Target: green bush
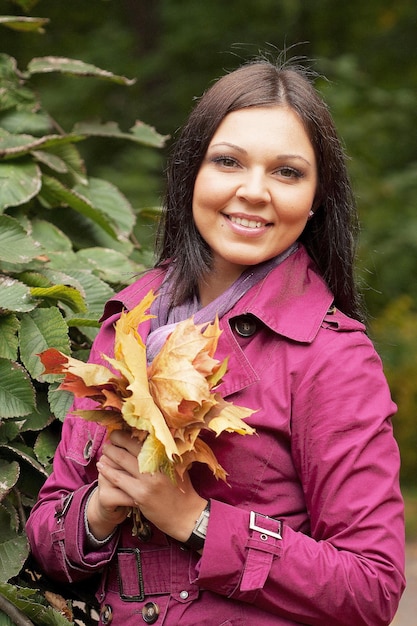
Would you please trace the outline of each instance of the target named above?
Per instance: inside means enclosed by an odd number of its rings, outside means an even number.
[[[162,147],[166,139],[149,126],[138,121],[128,132],[121,131],[115,122],[99,123],[78,122],[70,132],[65,132],[43,107],[33,85],[35,75],[62,73],[84,80],[106,80],[129,86],[132,81],[78,60],[56,57],[33,58],[22,71],[15,58],[0,53],[0,477],[0,607],[0,616],[17,624],[22,611],[35,624],[68,623],[58,610],[49,607],[44,595],[27,585],[21,571],[30,554],[25,531],[25,522],[41,486],[51,470],[51,464],[60,434],[61,423],[71,403],[71,395],[58,389],[57,376],[44,376],[38,354],[50,346],[85,359],[96,334],[104,304],[114,291],[133,280],[149,258],[149,251],[141,247],[135,234],[142,219],[147,224],[156,218],[157,210],[137,214],[118,188],[106,180],[89,177],[78,147],[79,143],[91,137],[130,141],[140,145]],[[43,18],[0,16],[0,25],[15,29],[40,30],[48,20]],[[22,9],[28,3],[22,0]]]

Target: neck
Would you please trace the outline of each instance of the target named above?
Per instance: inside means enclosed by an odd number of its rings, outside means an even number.
[[[200,282],[198,290],[200,303],[202,307],[206,306],[224,293],[239,277],[246,268],[240,267],[238,272],[234,273],[224,273],[217,271],[212,271],[205,276]]]

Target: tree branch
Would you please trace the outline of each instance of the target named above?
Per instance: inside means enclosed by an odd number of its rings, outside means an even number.
[[[33,622],[28,618],[13,604],[0,593],[0,610],[4,612],[11,620],[16,626],[34,626]]]

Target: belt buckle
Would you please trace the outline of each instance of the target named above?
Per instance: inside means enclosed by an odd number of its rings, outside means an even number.
[[[250,512],[250,519],[249,528],[256,531],[279,540],[282,540],[282,525],[281,521],[275,519],[265,515],[251,511]],[[256,524],[256,516],[266,519],[271,520],[278,525],[278,531],[276,532],[260,526]]]
[[[140,551],[138,548],[121,548],[117,550],[117,554],[130,554],[134,557],[136,566],[137,574],[138,589],[139,593],[137,594],[128,594],[124,593],[122,576],[120,574],[120,565],[119,560],[117,566],[117,574],[120,598],[125,601],[130,602],[141,602],[145,599],[144,586],[142,567]]]

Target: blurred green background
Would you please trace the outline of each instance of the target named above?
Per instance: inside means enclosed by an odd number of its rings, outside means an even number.
[[[137,80],[131,87],[59,76],[38,76],[34,80],[44,105],[66,131],[79,119],[119,120],[120,128],[129,129],[138,118],[154,126],[160,133],[174,135],[191,108],[193,101],[214,79],[261,51],[273,57],[285,47],[289,56],[308,57],[313,68],[327,77],[316,82],[329,104],[350,159],[349,166],[357,198],[362,228],[358,258],[358,277],[365,293],[370,333],[381,356],[399,410],[393,421],[402,456],[402,482],[407,501],[408,536],[417,536],[417,315],[417,136],[416,132],[417,100],[417,3],[413,0],[352,0],[343,3],[338,0],[209,0],[39,0],[26,0],[26,15],[46,16],[51,20],[44,34],[22,33],[1,29],[0,50],[16,58],[21,69],[34,56],[55,55],[76,58]],[[111,180],[123,191],[137,210],[159,205],[164,186],[163,173],[168,146],[162,152],[99,139],[80,147],[91,175]],[[19,6],[8,0],[0,0],[0,14],[24,14]],[[142,239],[151,247],[154,229],[148,225]]]

